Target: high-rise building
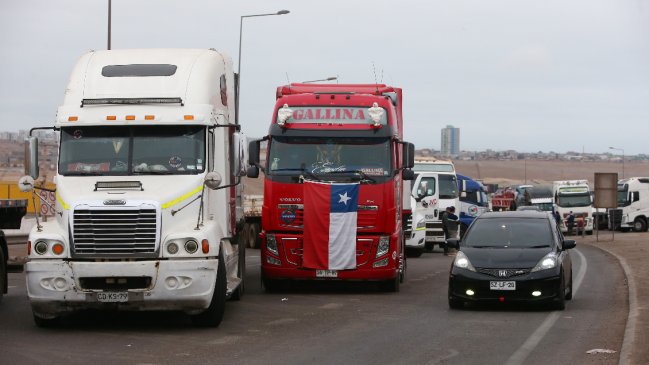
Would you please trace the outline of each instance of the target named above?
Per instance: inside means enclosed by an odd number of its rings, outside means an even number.
[[[441,151],[442,155],[449,156],[455,156],[459,155],[460,151],[460,129],[456,128],[451,125],[447,125],[446,127],[441,130]]]

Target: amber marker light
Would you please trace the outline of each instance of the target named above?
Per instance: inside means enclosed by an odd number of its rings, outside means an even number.
[[[184,115],[184,120],[194,120],[194,115]]]
[[[27,252],[28,257],[30,254],[31,256],[31,249],[32,245],[31,241],[28,241]]]
[[[207,239],[203,239],[201,243],[202,247],[202,252],[205,254],[209,253],[209,243]]]
[[[78,121],[78,117],[76,116],[69,116],[68,119],[68,121],[73,122],[74,122]]]
[[[145,115],[144,119],[147,120],[155,120],[155,116],[153,115]]]
[[[62,244],[58,243],[57,243],[53,245],[52,248],[53,253],[57,255],[61,255],[63,253],[64,249]]]
[[[117,120],[116,119],[116,116],[106,116],[106,120],[113,121]]]
[[[127,120],[135,120],[135,116],[133,115],[128,115],[124,118]]]

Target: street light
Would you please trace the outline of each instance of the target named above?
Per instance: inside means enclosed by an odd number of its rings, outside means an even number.
[[[237,67],[238,75],[238,80],[236,94],[235,112],[236,116],[236,122],[238,125],[239,119],[239,100],[241,84],[241,66],[242,32],[243,18],[255,17],[290,14],[290,10],[280,10],[279,12],[273,13],[246,15],[240,17],[240,30],[239,39],[238,62],[238,69]]]
[[[337,80],[337,76],[331,76],[333,77],[328,77],[324,79],[313,80],[307,81],[303,81],[300,83],[311,83],[327,81],[332,81]]]
[[[609,149],[616,150],[618,150],[622,152],[622,177],[624,180],[625,175],[624,170],[625,158],[624,149],[620,148],[613,147],[609,147]]]
[[[108,36],[107,45],[107,49],[110,50],[111,50],[111,22],[112,4],[112,0],[108,0],[108,27],[107,38]]]

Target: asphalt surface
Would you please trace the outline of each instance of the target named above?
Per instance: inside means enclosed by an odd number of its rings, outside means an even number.
[[[448,271],[452,259],[437,252],[408,259],[408,276],[399,293],[382,293],[376,286],[365,283],[299,283],[278,293],[266,294],[259,283],[259,250],[247,249],[246,294],[241,302],[227,302],[225,320],[218,329],[200,329],[193,327],[188,317],[181,313],[146,313],[82,312],[66,318],[60,328],[39,329],[32,322],[23,273],[10,273],[10,291],[0,306],[0,362],[25,364],[54,363],[78,364],[116,362],[132,364],[155,363],[188,363],[305,364],[359,363],[412,364],[618,364],[624,343],[629,302],[624,270],[615,256],[590,245],[580,245],[570,253],[573,257],[575,294],[564,311],[554,311],[541,307],[501,305],[491,306],[471,306],[461,310],[449,310],[446,298]],[[611,349],[614,353],[600,352]]]

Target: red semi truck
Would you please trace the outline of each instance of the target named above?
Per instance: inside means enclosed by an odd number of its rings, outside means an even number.
[[[276,103],[268,136],[250,143],[249,177],[257,177],[260,169],[265,173],[261,239],[262,281],[267,291],[275,290],[281,281],[300,279],[378,281],[386,291],[398,291],[406,270],[404,249],[402,193],[404,181],[413,179],[414,145],[403,141],[402,89],[381,84],[293,84],[277,87]],[[267,142],[265,163],[260,165],[260,143]]]

